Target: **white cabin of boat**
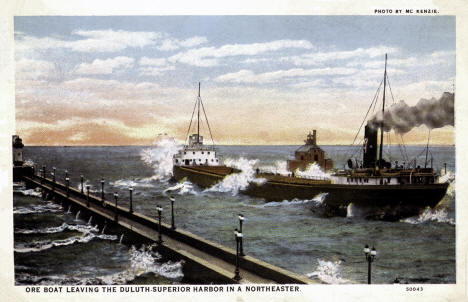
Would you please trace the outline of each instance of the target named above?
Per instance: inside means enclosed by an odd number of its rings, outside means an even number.
[[[189,144],[173,156],[173,164],[179,166],[195,166],[199,165],[210,166],[220,166],[220,161],[216,154],[216,149],[212,146],[207,146],[203,145],[203,136],[199,136],[198,134],[192,134],[189,138]]]

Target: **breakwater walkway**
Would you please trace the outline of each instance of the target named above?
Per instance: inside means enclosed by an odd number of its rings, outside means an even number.
[[[56,202],[60,202],[66,207],[72,207],[75,212],[79,211],[83,217],[93,217],[94,221],[99,222],[103,227],[118,228],[125,234],[126,242],[131,244],[133,240],[147,242],[158,243],[157,250],[169,254],[178,259],[183,259],[187,266],[192,267],[193,273],[204,276],[196,279],[211,283],[220,283],[225,284],[234,283],[249,284],[247,283],[268,284],[274,283],[281,284],[309,284],[315,282],[305,276],[291,272],[258,259],[247,255],[237,257],[237,251],[178,228],[174,229],[168,224],[133,211],[132,207],[122,207],[116,203],[94,195],[86,190],[79,190],[70,186],[68,180],[64,183],[55,180],[33,172],[32,169],[18,169],[14,172],[16,178],[25,182],[28,187],[40,189],[44,195]],[[235,278],[236,264],[239,270],[240,280]],[[163,242],[158,242],[161,237]]]

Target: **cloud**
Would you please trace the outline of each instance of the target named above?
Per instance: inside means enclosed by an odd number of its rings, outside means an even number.
[[[16,79],[29,79],[34,80],[46,78],[50,74],[54,71],[55,65],[51,62],[40,60],[28,59],[24,58],[16,61]]]
[[[297,56],[291,56],[283,57],[279,58],[280,61],[287,62],[291,63],[297,66],[306,65],[313,65],[322,64],[329,61],[344,60],[362,58],[373,58],[377,57],[382,56],[386,53],[396,53],[400,51],[398,48],[379,46],[380,47],[362,48],[358,48],[353,50],[347,51],[339,51],[319,52],[309,53]]]
[[[162,74],[167,71],[175,70],[175,67],[173,66],[155,67],[151,66],[149,67],[142,67],[138,70],[140,71],[139,74],[143,76],[158,76]]]
[[[72,32],[72,38],[79,38],[74,40],[46,37],[36,38],[38,37],[20,35],[16,37],[15,49],[22,51],[26,51],[34,49],[42,49],[65,48],[78,52],[86,52],[90,53],[99,52],[114,52],[121,51],[130,47],[142,47],[154,45],[162,38],[163,34],[156,32],[133,32],[121,30],[112,30],[77,30]]]
[[[70,41],[69,37],[65,38],[39,37],[29,36],[21,32],[16,32],[15,35],[16,42],[15,47],[18,52],[43,49],[65,48],[77,52],[93,53],[100,52],[116,52],[121,51],[127,48],[141,48],[151,46],[163,51],[192,47],[208,42],[207,37],[196,36],[183,40],[176,39],[165,33],[160,32],[134,31],[116,30],[108,29],[106,30],[76,30],[71,33],[71,38],[76,38]]]
[[[166,58],[154,58],[142,57],[139,61],[139,65],[145,66],[163,66],[167,64],[167,62]]]
[[[205,43],[208,42],[207,37],[196,36],[183,40],[176,39],[174,38],[170,38],[163,40],[161,44],[156,48],[163,51],[165,51],[176,50],[182,48],[188,48],[200,45]]]
[[[206,47],[188,50],[184,52],[181,52],[172,56],[167,59],[171,62],[178,62],[190,65],[202,67],[209,67],[219,65],[219,59],[224,57],[241,56],[252,56],[264,53],[276,51],[287,48],[312,49],[313,45],[307,40],[278,40],[264,43],[240,44],[228,44],[217,48],[215,47]]]
[[[307,69],[297,68],[285,70],[280,70],[276,71],[257,74],[250,70],[241,70],[237,72],[225,74],[217,77],[215,81],[219,82],[242,83],[271,83],[279,80],[285,78],[303,77],[312,76],[341,75],[348,75],[357,72],[357,69],[336,67],[337,68],[329,68]]]
[[[102,74],[111,74],[115,72],[133,67],[135,59],[123,56],[118,57],[101,60],[102,59],[96,59],[91,63],[83,63],[77,66],[74,73],[81,74],[95,74],[93,75]]]

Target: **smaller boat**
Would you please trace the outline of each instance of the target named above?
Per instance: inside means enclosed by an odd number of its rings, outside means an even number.
[[[217,151],[215,147],[208,120],[200,93],[200,82],[199,84],[198,95],[195,103],[187,133],[188,139],[188,143],[178,153],[173,156],[173,179],[180,180],[186,177],[195,183],[201,186],[207,187],[212,185],[227,175],[233,173],[240,172],[239,170],[225,166],[222,161],[217,155]],[[212,141],[212,145],[205,145],[203,136],[200,135],[200,114],[203,113],[210,135]],[[195,112],[197,112],[197,132],[188,136],[191,129]],[[205,177],[211,174],[216,177]]]

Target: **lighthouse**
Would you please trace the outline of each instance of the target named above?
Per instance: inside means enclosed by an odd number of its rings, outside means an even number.
[[[22,166],[23,164],[23,150],[24,144],[23,146],[22,139],[17,135],[13,135],[12,138],[12,146],[13,162],[14,166]]]

